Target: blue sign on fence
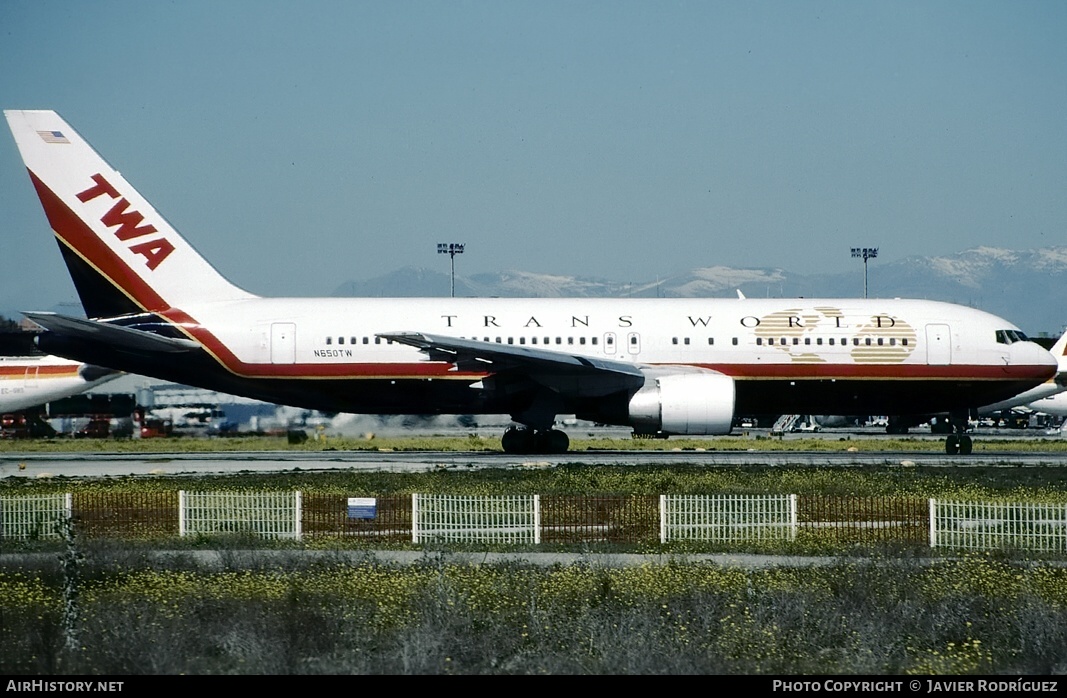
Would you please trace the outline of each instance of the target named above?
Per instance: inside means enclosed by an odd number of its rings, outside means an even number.
[[[368,497],[350,497],[347,501],[347,516],[351,519],[372,519],[376,518],[376,498]]]

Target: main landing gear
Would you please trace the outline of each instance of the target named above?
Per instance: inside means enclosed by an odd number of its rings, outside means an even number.
[[[536,430],[524,427],[511,426],[506,429],[501,440],[502,447],[505,452],[511,454],[535,454],[539,453],[552,454],[565,453],[569,448],[569,439],[565,432],[556,429]]]
[[[966,433],[967,425],[967,414],[962,414],[954,413],[948,418],[952,431],[946,438],[945,445],[946,454],[951,455],[969,455],[972,453],[973,445],[971,437]]]

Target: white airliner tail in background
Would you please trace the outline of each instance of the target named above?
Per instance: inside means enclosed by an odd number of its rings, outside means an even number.
[[[507,430],[501,443],[507,452],[565,451],[570,441],[554,424],[560,414],[633,428],[636,435],[726,434],[739,414],[950,414],[957,431],[945,443],[950,453],[971,451],[965,421],[978,407],[1010,397],[1046,381],[1055,373],[1056,361],[1007,320],[971,308],[932,301],[891,299],[737,299],[261,298],[240,289],[219,275],[159,214],[58,115],[50,111],[6,111],[7,119],[89,319],[45,313],[25,313],[48,330],[36,340],[43,351],[124,371],[281,404],[333,412],[376,414],[508,414],[517,425]]]

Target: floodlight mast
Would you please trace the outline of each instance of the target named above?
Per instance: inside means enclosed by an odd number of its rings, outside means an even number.
[[[867,263],[869,259],[877,258],[878,252],[878,248],[855,248],[851,248],[851,256],[854,258],[862,258],[864,263],[864,298],[868,298],[868,288]]]
[[[454,259],[456,254],[463,254],[466,243],[437,243],[437,250],[439,254],[449,254],[451,262],[451,296],[455,298],[455,274]]]

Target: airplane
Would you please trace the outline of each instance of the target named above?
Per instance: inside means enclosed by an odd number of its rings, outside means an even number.
[[[877,414],[951,412],[956,431],[945,440],[949,452],[971,452],[965,424],[970,411],[1039,385],[1055,374],[1056,360],[1009,321],[979,310],[942,302],[900,299],[606,298],[269,298],[238,288],[218,272],[56,112],[8,110],[5,115],[83,305],[86,319],[29,310],[23,313],[46,329],[35,341],[43,351],[132,373],[270,402],[323,411],[371,414],[500,414],[512,419],[501,440],[507,453],[566,452],[570,444],[566,433],[553,427],[559,415],[632,428],[635,436],[730,434],[735,415],[764,413]]]
[[[1060,418],[1067,418],[1067,392],[1063,391],[1047,396],[1037,399],[1022,406],[1023,407],[1037,413],[1045,414]]]
[[[121,372],[55,356],[39,355],[35,356],[0,356],[0,413],[11,413],[42,405],[51,401],[81,393],[119,377]]]

